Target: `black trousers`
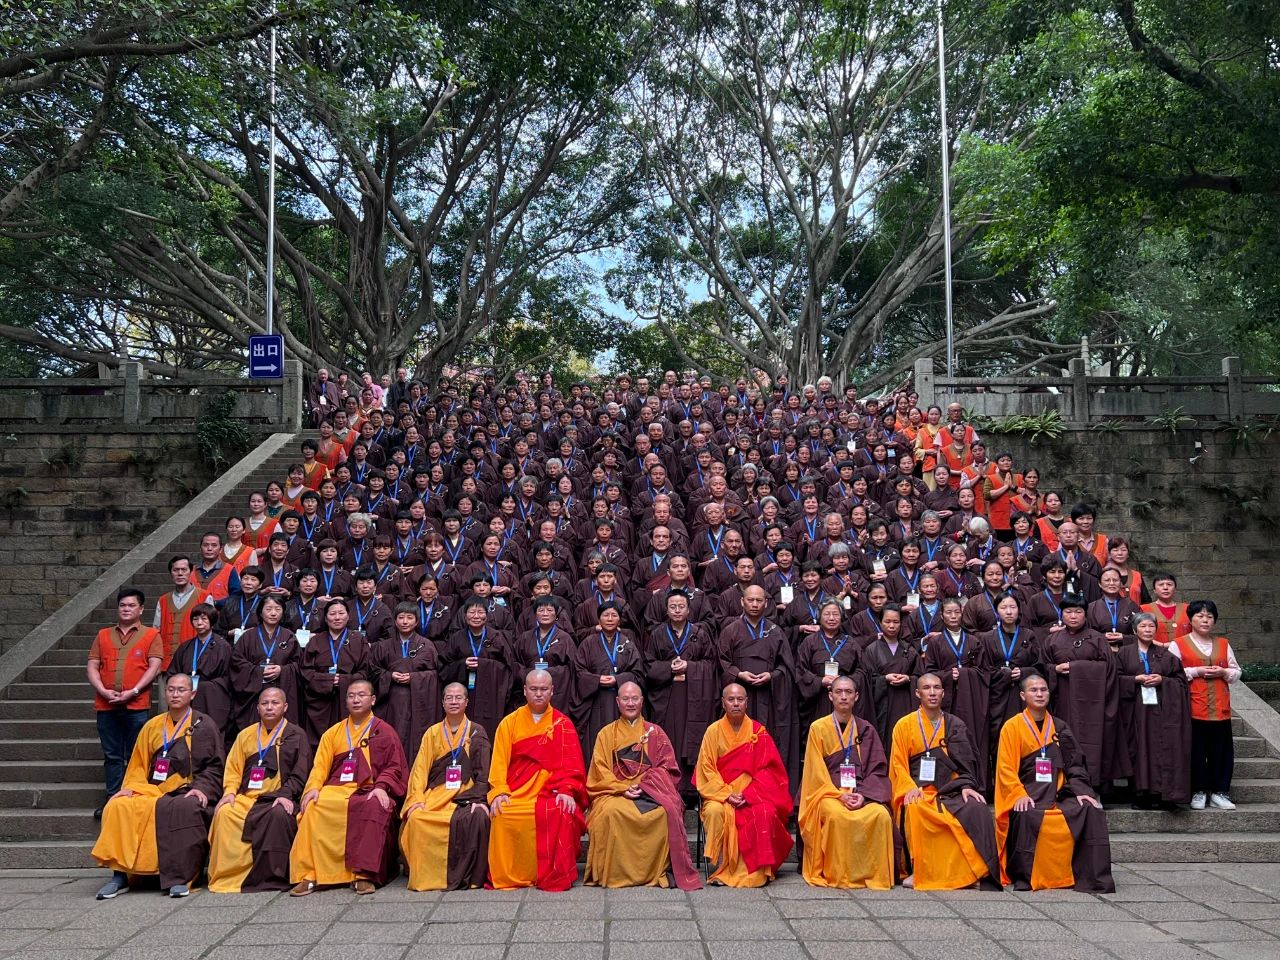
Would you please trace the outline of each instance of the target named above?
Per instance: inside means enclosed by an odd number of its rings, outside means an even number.
[[[1216,793],[1229,793],[1234,765],[1234,746],[1231,720],[1212,721],[1191,719],[1191,788],[1193,792]]]

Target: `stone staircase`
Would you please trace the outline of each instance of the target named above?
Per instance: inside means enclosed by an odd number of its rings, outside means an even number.
[[[0,785],[0,869],[31,868],[84,868],[92,865],[89,853],[98,830],[92,812],[103,799],[103,770],[90,689],[84,674],[88,649],[98,629],[115,621],[114,596],[79,623],[14,682],[0,691],[0,762],[6,773]],[[245,512],[248,494],[274,479],[283,479],[288,464],[298,461],[297,440],[289,442],[245,477],[213,507],[194,520],[176,539],[159,550],[130,582],[144,590],[149,600],[144,620],[149,624],[156,599],[171,586],[166,563],[174,552],[198,556],[199,536],[205,529],[222,530],[227,515]]]

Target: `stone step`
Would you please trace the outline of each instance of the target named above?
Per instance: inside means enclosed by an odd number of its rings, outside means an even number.
[[[87,718],[93,721],[94,715],[91,699],[86,697],[75,699],[0,699],[0,719],[80,719]]]
[[[97,738],[96,720],[90,716],[65,719],[0,719],[0,739],[30,739],[51,736],[61,738],[76,737]]]
[[[1269,756],[1266,741],[1256,736],[1237,736],[1233,737],[1235,756],[1239,758],[1256,758]]]
[[[44,739],[0,739],[0,763],[9,763],[33,761],[43,761],[58,762],[77,759],[101,761],[101,747],[98,738],[86,738]]]
[[[1236,811],[1180,809],[1172,812],[1133,810],[1124,805],[1111,806],[1107,811],[1108,826],[1113,835],[1128,834],[1165,834],[1180,833],[1204,835],[1223,833],[1280,833],[1280,803],[1240,803]]]
[[[1254,779],[1237,777],[1232,780],[1231,796],[1236,803],[1261,803],[1280,804],[1280,780],[1270,779]]]
[[[90,869],[96,866],[90,854],[93,844],[93,839],[81,838],[77,839],[26,841],[0,843],[0,870]]]
[[[65,783],[84,783],[93,784],[100,793],[104,790],[104,767],[100,753],[90,758],[69,759],[60,761],[54,766],[47,768],[50,772],[41,773],[33,769],[23,775],[31,780],[52,776],[52,771],[56,771],[57,781]]]
[[[39,665],[47,665],[51,666],[66,665],[79,667],[83,673],[86,658],[83,652],[73,649],[56,648],[47,652],[40,658]]]
[[[83,839],[93,840],[98,834],[99,822],[94,819],[92,806],[63,809],[14,809],[0,808],[0,840],[29,840],[45,838]]]
[[[3,696],[11,700],[56,700],[81,703],[91,705],[92,701],[91,691],[88,686],[87,681],[82,678],[79,682],[16,682],[4,688]]]
[[[88,690],[88,683],[84,664],[74,665],[49,665],[41,663],[28,667],[23,676],[23,681],[37,683],[49,682],[58,683],[73,683],[78,681]]]
[[[1233,832],[1229,833],[1162,833],[1117,835],[1111,838],[1112,860],[1119,863],[1252,863],[1280,861],[1280,833]]]
[[[1250,779],[1280,779],[1280,758],[1267,757],[1247,758],[1237,757],[1233,770],[1233,776]]]
[[[65,811],[75,808],[93,808],[104,800],[104,792],[100,783],[9,783],[0,783],[0,808],[21,809],[40,809]],[[101,774],[100,765],[95,771]]]

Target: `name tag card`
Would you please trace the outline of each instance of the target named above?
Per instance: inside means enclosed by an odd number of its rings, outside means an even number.
[[[857,785],[856,766],[852,764],[842,764],[839,768],[839,785],[842,790],[856,790]]]
[[[295,637],[300,647],[306,648],[312,636],[312,632],[305,629],[301,629],[295,632]]]
[[[262,766],[252,766],[250,770],[247,785],[247,789],[252,790],[262,790],[266,777],[266,769]]]
[[[839,676],[839,665],[837,661],[833,660],[828,660],[824,662],[824,677],[834,678]]]
[[[452,764],[446,767],[444,786],[446,790],[455,791],[460,789],[462,785],[462,770],[461,765],[456,764]]]
[[[905,605],[909,607],[919,607],[920,601],[920,594],[914,592],[907,593]]]
[[[780,600],[783,604],[790,604],[794,598],[794,587],[790,585],[782,585],[779,592]]]
[[[231,631],[233,644],[237,642],[242,637],[245,632],[245,628],[241,627],[242,628],[236,628]]]
[[[1051,760],[1047,758],[1037,758],[1035,761],[1035,778],[1037,783],[1051,783],[1053,779],[1053,768]]]
[[[922,783],[931,783],[935,782],[936,774],[936,759],[927,756],[920,759],[918,780]]]
[[[199,682],[199,676],[195,674],[191,674],[191,678],[192,692],[194,693],[198,690]]]
[[[349,783],[354,781],[356,770],[356,763],[354,759],[348,759],[343,761],[340,768],[339,783]]]
[[[162,782],[168,778],[170,770],[170,759],[166,757],[160,757],[155,759],[152,777],[153,781]]]
[[[1157,687],[1143,686],[1140,687],[1141,693],[1141,703],[1144,705],[1158,705],[1158,691]]]
[[[841,604],[843,608],[847,611],[851,609],[852,603],[851,597],[846,595],[841,598]]]
[[[547,660],[536,660],[534,663],[534,670],[541,670],[545,671],[549,669]]]
[[[887,569],[884,561],[880,559],[875,559],[872,565],[874,574],[885,574]]]

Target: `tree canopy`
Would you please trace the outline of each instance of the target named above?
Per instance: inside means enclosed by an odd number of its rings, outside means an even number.
[[[430,378],[450,364],[581,372],[593,362],[640,370],[683,365],[724,377],[748,370],[879,384],[899,378],[917,356],[942,355],[944,331],[936,6],[874,0],[573,0],[294,2],[148,0],[123,6],[78,0],[18,3],[0,32],[0,210],[0,368],[24,372],[135,356],[156,370],[239,367],[248,337],[267,328],[268,35],[276,28],[278,48],[275,324],[305,366],[381,372],[403,364]],[[1224,352],[1243,353],[1252,371],[1273,372],[1279,362],[1280,293],[1273,265],[1280,240],[1280,11],[1264,0],[953,0],[945,5],[953,218],[955,321],[961,373],[1056,371],[1084,337],[1118,372],[1211,372]]]

